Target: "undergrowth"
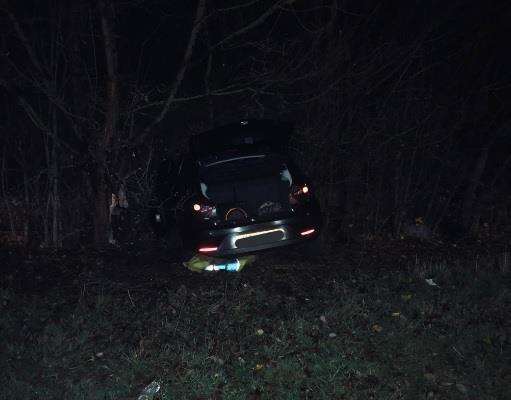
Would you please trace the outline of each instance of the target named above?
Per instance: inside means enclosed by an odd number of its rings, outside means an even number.
[[[56,285],[38,293],[19,290],[7,279],[0,292],[1,368],[0,399],[136,399],[147,384],[157,381],[161,388],[153,398],[168,399],[500,399],[511,398],[510,315],[511,307],[510,276],[508,271],[477,268],[463,263],[417,262],[407,269],[347,268],[324,261],[320,264],[287,265],[267,259],[239,274],[203,275],[189,282],[173,280],[172,272],[155,276],[136,285],[122,284],[96,276],[94,272],[80,276],[68,285]]]

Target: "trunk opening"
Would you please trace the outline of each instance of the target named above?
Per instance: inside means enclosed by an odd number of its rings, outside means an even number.
[[[244,219],[254,219],[259,220],[281,214],[288,214],[290,210],[289,199],[290,188],[292,184],[291,175],[282,157],[277,155],[252,155],[240,157],[231,157],[202,166],[200,172],[201,190],[203,195],[217,206],[219,220],[240,221]]]

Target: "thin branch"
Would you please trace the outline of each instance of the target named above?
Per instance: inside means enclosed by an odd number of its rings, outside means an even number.
[[[166,100],[162,109],[155,119],[147,126],[140,138],[142,139],[157,125],[163,120],[170,109],[171,104],[172,104],[181,85],[190,62],[201,26],[201,22],[204,16],[206,5],[206,0],[199,0],[193,25],[188,42],[186,50],[177,74],[170,91],[169,95]]]
[[[253,21],[247,25],[240,29],[234,32],[211,47],[211,51],[219,47],[235,38],[244,34],[265,22],[266,20],[285,5],[289,5],[293,4],[296,0],[283,0],[277,2]]]
[[[262,0],[252,0],[245,3],[230,7],[223,8],[219,8],[218,11],[222,12],[226,12],[240,9],[249,7],[261,1]]]
[[[37,57],[33,48],[27,38],[21,26],[16,18],[9,10],[5,10],[8,16],[12,23],[18,37],[22,43],[32,63],[40,73],[44,76],[45,74],[41,65]]]
[[[242,88],[228,90],[219,90],[211,91],[208,93],[204,93],[183,97],[176,97],[172,100],[172,104],[181,103],[190,101],[199,100],[211,96],[219,97],[243,93],[244,92],[256,92],[255,88],[246,87]],[[163,105],[166,103],[163,101],[156,101],[133,108],[129,111],[130,113],[142,111],[154,107]]]

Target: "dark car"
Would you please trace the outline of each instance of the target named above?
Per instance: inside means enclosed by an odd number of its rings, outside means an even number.
[[[222,257],[244,254],[311,241],[317,237],[321,228],[320,210],[311,185],[307,178],[302,174],[289,157],[286,150],[291,129],[286,125],[270,121],[250,120],[217,128],[192,137],[190,144],[190,153],[176,162],[163,163],[158,175],[156,192],[159,205],[151,217],[157,232],[166,235],[177,232],[184,249],[190,253],[199,253]]]

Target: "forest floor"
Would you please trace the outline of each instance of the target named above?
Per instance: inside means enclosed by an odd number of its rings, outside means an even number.
[[[0,295],[0,398],[13,399],[511,399],[511,274],[508,248],[471,243],[456,243],[372,240],[342,245],[322,258],[306,259],[293,250],[264,254],[240,273],[193,273],[173,261],[163,250],[152,246],[99,252],[90,250],[49,252],[0,249],[1,282]]]

